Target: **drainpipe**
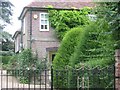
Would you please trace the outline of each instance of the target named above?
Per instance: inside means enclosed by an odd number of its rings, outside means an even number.
[[[30,49],[32,49],[32,10],[30,8]]]

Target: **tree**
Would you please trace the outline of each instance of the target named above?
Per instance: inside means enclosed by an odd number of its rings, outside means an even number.
[[[12,11],[13,4],[11,2],[4,0],[0,0],[0,21],[3,23],[0,23],[0,31],[2,31],[6,25],[6,24],[10,24],[12,22],[10,22],[12,14],[13,9]]]
[[[2,44],[1,48],[2,46],[2,51],[8,51],[12,50],[13,52],[14,48],[14,44],[12,39],[12,35],[7,32],[3,31],[1,33],[0,31],[1,43],[2,41],[1,45]]]
[[[119,45],[120,47],[120,1],[118,2],[110,2],[98,3],[98,7],[94,9],[96,10],[95,11],[97,14],[98,18],[103,18],[108,21],[111,27],[110,29],[112,33],[113,37],[116,42],[115,43],[115,48],[118,49],[120,48]]]

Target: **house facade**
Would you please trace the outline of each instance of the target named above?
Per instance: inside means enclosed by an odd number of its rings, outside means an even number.
[[[14,36],[15,44],[15,52],[18,52],[22,50],[22,49],[26,49],[28,48],[32,49],[33,53],[38,53],[38,57],[41,59],[43,59],[47,57],[50,62],[52,61],[58,48],[60,44],[59,40],[57,38],[54,30],[50,25],[49,19],[48,6],[50,6],[54,7],[50,9],[65,10],[73,10],[73,8],[77,8],[78,9],[82,8],[86,6],[91,7],[94,5],[89,2],[80,2],[79,0],[75,2],[66,2],[60,1],[62,2],[55,1],[57,2],[52,2],[45,0],[46,1],[40,0],[37,1],[35,0],[35,2],[30,3],[28,6],[24,7],[19,17],[19,20],[21,20],[21,33],[16,32]],[[18,48],[19,46],[19,50]],[[18,43],[19,42],[21,43]]]

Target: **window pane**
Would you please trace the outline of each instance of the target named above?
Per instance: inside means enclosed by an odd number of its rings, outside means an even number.
[[[44,24],[46,22],[43,20],[41,20],[41,24]]]
[[[44,18],[44,14],[41,14],[41,18]]]
[[[41,29],[44,29],[44,25],[41,25]]]
[[[45,29],[47,29],[47,25],[45,25]]]
[[[45,20],[45,24],[48,24],[48,20]]]
[[[45,18],[48,19],[48,14],[45,14]]]

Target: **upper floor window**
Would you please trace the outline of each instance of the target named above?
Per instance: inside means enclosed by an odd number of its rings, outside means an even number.
[[[40,31],[49,31],[49,18],[48,13],[40,13]]]

